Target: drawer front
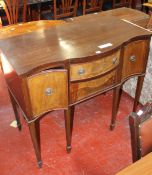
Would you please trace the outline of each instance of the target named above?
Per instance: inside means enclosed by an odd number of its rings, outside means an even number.
[[[73,81],[77,80],[81,80],[89,78],[100,75],[108,71],[109,71],[115,67],[119,64],[120,52],[121,51],[118,51],[113,54],[109,56],[102,58],[98,60],[85,63],[73,64],[71,64],[70,69],[70,80]]]
[[[126,46],[125,45],[124,54],[123,66],[122,75],[122,79],[124,79],[134,74],[143,73],[144,73],[146,64],[147,62],[147,52],[149,48],[149,41],[145,40],[140,40],[138,41],[137,41],[130,43]]]
[[[67,71],[65,70],[52,70],[50,71],[45,71],[39,74],[32,76],[28,78],[28,87],[31,104],[32,109],[33,113],[33,116],[37,116],[45,112],[55,109],[67,108],[68,102],[68,97],[67,78]]]
[[[117,70],[115,70],[111,72],[106,75],[96,79],[84,82],[76,83],[71,83],[70,90],[71,95],[70,97],[71,103],[74,103],[80,100],[82,100],[86,98],[95,94],[99,93],[105,89],[117,83],[116,80],[116,74]]]

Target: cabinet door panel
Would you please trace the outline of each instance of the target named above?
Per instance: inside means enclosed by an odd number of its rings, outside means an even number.
[[[28,78],[28,83],[29,93],[31,104],[32,109],[33,113],[33,116],[36,116],[41,114],[47,111],[49,111],[53,109],[58,109],[67,108],[68,102],[68,97],[67,78],[67,71],[65,70],[52,70],[50,71],[45,71],[39,74],[32,76]]]
[[[129,43],[126,47],[125,45],[124,53],[123,70],[122,75],[122,79],[128,78],[130,76],[136,74],[144,73],[145,72],[145,68],[147,61],[147,51],[149,47],[149,41],[147,40],[138,40],[140,41],[136,41]]]

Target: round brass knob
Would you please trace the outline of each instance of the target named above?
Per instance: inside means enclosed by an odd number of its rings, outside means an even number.
[[[83,75],[85,73],[85,69],[84,68],[80,68],[78,71],[79,76],[80,75]]]
[[[53,89],[51,88],[46,88],[45,91],[45,95],[49,96],[52,95],[53,91]]]
[[[136,60],[136,56],[135,55],[131,55],[133,56],[129,56],[131,57],[129,58],[131,62],[135,62]]]

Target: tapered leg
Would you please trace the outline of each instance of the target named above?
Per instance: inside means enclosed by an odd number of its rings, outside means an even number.
[[[71,106],[71,134],[72,136],[73,128],[73,124],[74,118],[75,106]]]
[[[133,112],[137,112],[136,111],[138,105],[141,92],[144,79],[144,76],[140,76],[142,77],[138,77],[138,79],[136,89],[135,100],[134,101]]]
[[[123,85],[121,85],[118,97],[118,101],[117,105],[116,114],[117,114],[119,107],[120,102],[123,90],[121,89],[123,89]]]
[[[65,123],[66,135],[67,147],[66,145],[67,153],[70,153],[71,149],[71,142],[72,134],[73,126],[74,112],[74,106],[70,107],[66,110],[64,111],[65,115]]]
[[[15,100],[14,99],[14,98],[10,92],[11,91],[8,91],[9,93],[10,98],[14,112],[17,123],[17,124],[19,131],[21,130],[22,126],[21,127],[20,117],[18,111],[18,106]]]
[[[39,120],[35,120],[37,121],[28,124],[31,137],[35,152],[37,160],[38,166],[40,169],[42,166],[41,154],[40,145],[40,133],[39,128],[40,128],[39,124]]]
[[[115,126],[116,121],[116,117],[117,113],[120,100],[121,92],[121,87],[119,86],[120,87],[116,87],[113,91],[113,100],[112,111],[112,115],[110,129],[113,130]]]

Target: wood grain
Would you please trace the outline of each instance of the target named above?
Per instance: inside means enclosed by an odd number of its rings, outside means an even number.
[[[109,71],[117,66],[118,66],[120,57],[120,51],[117,51],[117,52],[108,56],[102,58],[98,58],[98,60],[94,61],[87,62],[85,63],[71,64],[70,69],[70,80],[73,81],[78,80],[82,80],[88,78],[94,77],[105,73]],[[85,72],[83,73],[81,73],[81,70]]]
[[[136,41],[132,42],[125,46],[124,51],[124,57],[123,64],[122,79],[124,79],[134,74],[143,73],[145,70],[145,65],[147,62],[147,51],[149,48],[149,41],[147,40],[138,40],[140,41]],[[135,57],[133,61],[131,57]]]
[[[110,51],[119,47],[125,42],[130,41],[132,38],[140,36],[147,38],[152,34],[147,31],[129,24],[114,17],[98,15],[93,14],[91,15],[84,15],[88,17],[83,16],[76,19],[63,25],[52,27],[46,30],[43,30],[21,35],[17,37],[14,37],[3,40],[0,40],[0,47],[2,51],[6,56],[6,57],[15,69],[18,75],[23,75],[33,73],[33,72],[48,68],[52,64],[59,62],[63,62],[83,57],[96,55],[96,51],[101,50],[101,55],[105,54]],[[113,44],[109,47],[101,49],[98,46],[106,44],[107,43]],[[108,30],[110,29],[116,29],[114,30]],[[24,44],[28,42],[30,44]]]
[[[78,83],[72,83],[70,87],[71,103],[73,103],[86,98],[90,96],[103,91],[104,89],[109,87],[115,84],[116,82],[116,70],[115,70],[110,73],[106,75],[96,79],[84,82]]]
[[[136,70],[141,75],[145,70],[148,57],[148,45],[151,37],[151,33],[139,27],[120,20],[120,16],[123,16],[122,10],[119,17],[105,13],[86,15],[74,19],[59,26],[56,25],[49,28],[47,22],[38,22],[19,25],[11,26],[11,31],[7,28],[0,30],[0,47],[5,61],[2,59],[3,67],[4,69],[6,60],[6,68],[4,72],[10,92],[12,92],[14,98],[17,104],[21,107],[24,112],[24,116],[29,124],[31,134],[37,158],[38,164],[41,165],[41,157],[39,147],[39,135],[36,130],[36,123],[42,115],[52,110],[61,109],[65,109],[65,118],[67,145],[67,150],[71,151],[71,141],[73,121],[74,109],[75,104],[95,96],[112,89],[117,88],[113,101],[113,123],[115,123],[117,110],[119,105],[119,90],[122,84],[121,79],[122,74],[124,79],[132,74],[136,75]],[[86,75],[83,75],[82,81],[75,81],[82,78],[76,75],[77,70],[82,66],[88,71]],[[137,64],[131,64],[126,57],[130,57],[134,53],[141,59],[137,60]],[[142,77],[138,84],[136,99],[135,98],[136,104],[140,95],[140,91],[144,77]],[[113,65],[113,55],[120,57],[117,63]],[[74,66],[74,73],[72,72],[70,78],[70,65],[72,71]],[[139,49],[142,56],[138,55]],[[128,14],[126,10],[124,14]],[[10,65],[9,70],[7,66]],[[123,50],[125,54],[123,56]],[[125,62],[123,67],[123,61]],[[91,79],[85,79],[89,77]]]
[[[27,78],[28,83],[28,87],[31,104],[33,116],[36,116],[41,115],[41,114],[54,109],[60,109],[67,108],[68,102],[67,98],[68,94],[67,81],[67,71],[65,70],[49,70],[32,76]],[[50,89],[50,94],[48,91],[47,93],[47,89],[49,91]]]
[[[138,161],[132,164],[126,168],[115,174],[118,175],[151,175],[152,173],[152,165],[151,167],[152,161],[152,153],[149,154]]]
[[[0,33],[0,39],[3,39],[12,37],[21,35],[30,33],[36,31],[42,31],[49,28],[53,26],[61,25],[65,23],[65,21],[59,20],[41,20],[39,21],[35,21],[24,23],[20,23],[13,25],[6,26],[1,28]]]

